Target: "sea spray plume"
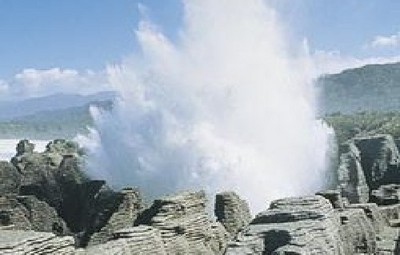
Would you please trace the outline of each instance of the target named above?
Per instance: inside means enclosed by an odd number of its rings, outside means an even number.
[[[96,127],[88,141],[90,154],[89,165],[92,175],[108,179],[114,186],[133,185],[138,186],[152,197],[188,188],[203,188],[212,193],[223,190],[234,190],[247,199],[255,212],[267,208],[267,202],[275,198],[312,192],[323,186],[328,134],[327,129],[315,119],[314,93],[308,75],[307,66],[291,59],[275,13],[262,0],[192,0],[184,2],[184,23],[178,42],[172,43],[147,20],[140,22],[136,35],[142,50],[141,55],[130,62],[109,68],[110,83],[114,85],[120,95],[111,114],[94,111]]]

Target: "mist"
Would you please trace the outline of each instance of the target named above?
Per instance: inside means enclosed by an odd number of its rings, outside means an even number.
[[[142,50],[121,64],[108,67],[109,83],[117,90],[119,97],[112,112],[101,112],[94,108],[92,112],[96,124],[89,137],[82,140],[89,150],[88,167],[92,177],[105,179],[115,187],[137,186],[150,198],[187,189],[205,189],[211,196],[220,191],[233,190],[246,199],[254,212],[267,208],[269,201],[278,198],[312,193],[324,188],[328,158],[330,130],[316,119],[316,95],[312,83],[312,64],[301,46],[301,42],[289,42],[285,37],[285,32],[276,12],[262,0],[193,0],[183,2],[184,10],[183,25],[180,30],[178,39],[170,40],[146,17],[139,23],[135,35]]]

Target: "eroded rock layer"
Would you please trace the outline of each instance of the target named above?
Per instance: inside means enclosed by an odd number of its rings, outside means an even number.
[[[246,202],[233,192],[223,192],[216,195],[214,212],[216,220],[208,214],[206,195],[203,191],[187,191],[157,199],[145,209],[140,192],[134,188],[126,188],[116,192],[101,180],[91,180],[85,175],[82,152],[77,144],[64,140],[56,140],[50,143],[44,152],[35,152],[33,144],[24,139],[17,146],[16,156],[9,162],[0,162],[0,250],[0,254],[75,254],[79,255],[134,254],[158,254],[162,255],[189,254],[258,254],[262,255],[295,254],[357,255],[366,254],[400,254],[400,197],[399,152],[390,135],[377,135],[369,137],[361,137],[351,140],[340,146],[340,160],[337,173],[338,185],[332,189],[319,192],[314,196],[309,196],[280,199],[272,202],[269,208],[252,219]]]
[[[0,230],[0,254],[5,255],[25,255],[48,254],[61,254],[59,255],[75,254],[74,241],[72,237],[58,237],[51,233],[28,231]]]

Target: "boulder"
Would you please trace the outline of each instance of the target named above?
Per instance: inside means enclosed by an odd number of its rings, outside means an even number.
[[[18,156],[22,155],[26,153],[31,154],[34,152],[35,145],[28,140],[24,139],[26,140],[20,140],[16,147],[17,156]]]
[[[61,139],[57,139],[50,142],[46,145],[46,153],[54,153],[62,155],[80,155],[82,154],[82,150],[77,143],[69,140]]]
[[[241,199],[236,193],[232,192],[224,192],[216,194],[215,205],[215,214],[218,220],[232,236],[235,236],[242,228],[250,223],[252,217],[251,216],[249,207],[246,201]]]

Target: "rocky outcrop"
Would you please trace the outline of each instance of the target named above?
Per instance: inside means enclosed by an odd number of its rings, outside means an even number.
[[[51,207],[46,203],[37,199],[35,196],[15,196],[17,197],[9,196],[4,196],[0,198],[0,215],[1,220],[0,225],[5,226],[9,226],[8,229],[25,230],[33,230],[43,232],[52,232],[58,235],[65,235],[69,233],[69,231],[64,221],[58,215],[55,209]]]
[[[14,197],[4,196],[0,196],[0,225],[1,229],[27,230],[32,230],[32,225],[30,221],[27,216],[28,214],[28,210],[18,202],[15,196]]]
[[[383,218],[388,222],[395,220],[400,218],[400,204],[395,204],[393,205],[379,206],[379,210]]]
[[[319,195],[329,200],[333,207],[333,208],[338,209],[344,208],[348,203],[347,199],[343,197],[342,196],[340,191],[338,190],[326,190],[324,191],[319,192],[315,195]]]
[[[368,186],[372,189],[376,189],[385,184],[400,183],[400,175],[398,169],[400,158],[399,152],[392,136],[388,135],[377,135],[375,136],[363,137],[354,139],[354,143],[360,151],[361,163]]]
[[[385,227],[383,231],[377,236],[377,249],[376,254],[383,255],[395,255],[400,254],[400,228]]]
[[[69,234],[69,230],[66,224],[62,218],[60,218],[55,209],[49,206],[46,202],[38,200],[35,196],[18,196],[17,199],[18,203],[24,206],[27,211],[26,215],[31,224],[31,229],[36,231],[43,232],[52,232],[57,235],[64,235]]]
[[[370,222],[374,228],[376,233],[378,234],[382,231],[383,231],[384,227],[388,225],[388,221],[384,218],[378,206],[374,203],[368,203],[366,204],[354,204],[348,205],[347,204],[346,209],[350,210],[351,209],[362,209],[366,217]]]
[[[291,198],[273,201],[268,210],[257,215],[250,224],[241,231],[234,241],[229,243],[226,254],[331,254],[344,254],[343,245],[340,236],[340,221],[332,206],[328,200],[320,196]]]
[[[11,163],[0,162],[0,176],[4,181],[0,182],[0,195],[7,195],[0,204],[0,219],[3,227],[14,229],[30,229],[40,231],[49,231],[59,234],[65,234],[70,231],[76,236],[77,246],[85,246],[89,243],[94,244],[105,242],[109,239],[113,231],[133,225],[138,213],[142,209],[141,198],[136,190],[128,189],[118,192],[114,191],[107,186],[104,181],[89,180],[85,175],[82,166],[82,151],[76,143],[60,139],[50,142],[46,147],[46,151],[39,153],[34,151],[34,145],[27,140],[23,140],[18,143],[16,156],[12,158]]]
[[[11,162],[21,175],[21,180],[19,190],[19,195],[33,195],[47,203],[58,211],[62,211],[64,196],[69,194],[63,190],[75,185],[81,183],[86,180],[84,175],[79,166],[79,157],[77,148],[72,152],[65,153],[60,149],[56,150],[51,146],[42,153],[33,152],[33,146],[26,140],[22,140],[17,146],[17,152],[16,156],[12,158]],[[63,144],[69,148],[71,147],[70,143],[63,140],[58,140],[57,145],[61,148],[61,141],[65,141]]]
[[[227,231],[223,225],[219,222],[212,222],[211,225],[211,230],[212,242],[210,242],[211,249],[214,253],[215,254],[224,254],[225,250],[226,250],[227,244],[232,238],[232,237]]]
[[[224,192],[216,195],[215,204],[215,214],[218,220],[232,236],[235,236],[243,227],[248,225],[251,220],[251,216],[249,207],[246,201],[241,199],[236,193],[232,192]]]
[[[391,184],[387,185],[383,185],[381,186],[377,189],[372,191],[371,194],[371,202],[373,202],[379,205],[388,205],[399,204],[400,202],[400,185],[398,184]]]
[[[221,242],[221,236],[224,236],[221,228],[216,229],[210,221],[206,212],[206,199],[205,194],[202,190],[201,192],[185,192],[155,200],[152,206],[144,212],[137,222],[141,224],[149,225],[159,230],[164,243],[167,254],[220,254],[224,251],[214,249],[222,247]]]
[[[374,254],[376,251],[376,233],[374,227],[371,222],[366,216],[363,209],[353,208],[355,209],[344,210],[338,212],[340,219],[340,236],[343,243],[344,254]]]
[[[0,230],[0,254],[7,255],[23,255],[46,254],[57,254],[61,255],[74,254],[75,251],[74,246],[74,241],[72,237],[57,237],[51,233],[27,231]]]
[[[118,230],[123,229],[127,227],[133,226],[134,223],[139,213],[143,208],[141,197],[138,190],[132,189],[126,189],[122,190],[119,194],[118,199],[118,206],[113,212],[111,216],[107,219],[103,221],[104,226],[97,226],[101,228],[94,232],[90,237],[88,245],[93,245],[97,244],[104,243],[110,239],[116,233],[122,234],[126,232],[118,232]]]
[[[341,152],[340,157],[340,161],[338,171],[338,187],[341,192],[342,196],[346,198],[351,203],[364,203],[368,202],[369,198],[369,188],[367,184],[361,164],[360,152],[353,142],[349,142],[342,145],[340,150]]]
[[[17,170],[11,163],[3,161],[0,161],[0,195],[11,194],[16,194],[18,193],[21,182],[21,175]]]
[[[233,192],[224,192],[216,195],[214,211],[217,221],[211,221],[206,207],[207,202],[205,192],[184,192],[157,199],[145,210],[139,191],[133,188],[126,188],[120,191],[114,191],[106,185],[105,181],[88,179],[82,170],[82,160],[80,149],[73,143],[63,140],[56,140],[48,144],[46,152],[36,153],[32,144],[25,139],[17,145],[17,153],[10,163],[0,162],[0,185],[0,254],[158,254],[162,255],[177,254],[258,254],[263,255],[294,254],[327,254],[331,255],[364,254],[400,254],[400,191],[397,177],[397,153],[387,135],[353,139],[340,147],[339,185],[337,189],[321,191],[314,196],[287,198],[273,201],[268,210],[259,213],[252,221],[247,203]],[[14,239],[1,239],[7,234]]]
[[[101,245],[91,246],[85,250],[82,250],[79,254],[93,255],[97,255],[138,254],[167,255],[165,250],[163,241],[162,241],[160,232],[158,229],[148,226],[136,226],[138,227],[133,227],[119,230],[113,233],[113,239]]]

